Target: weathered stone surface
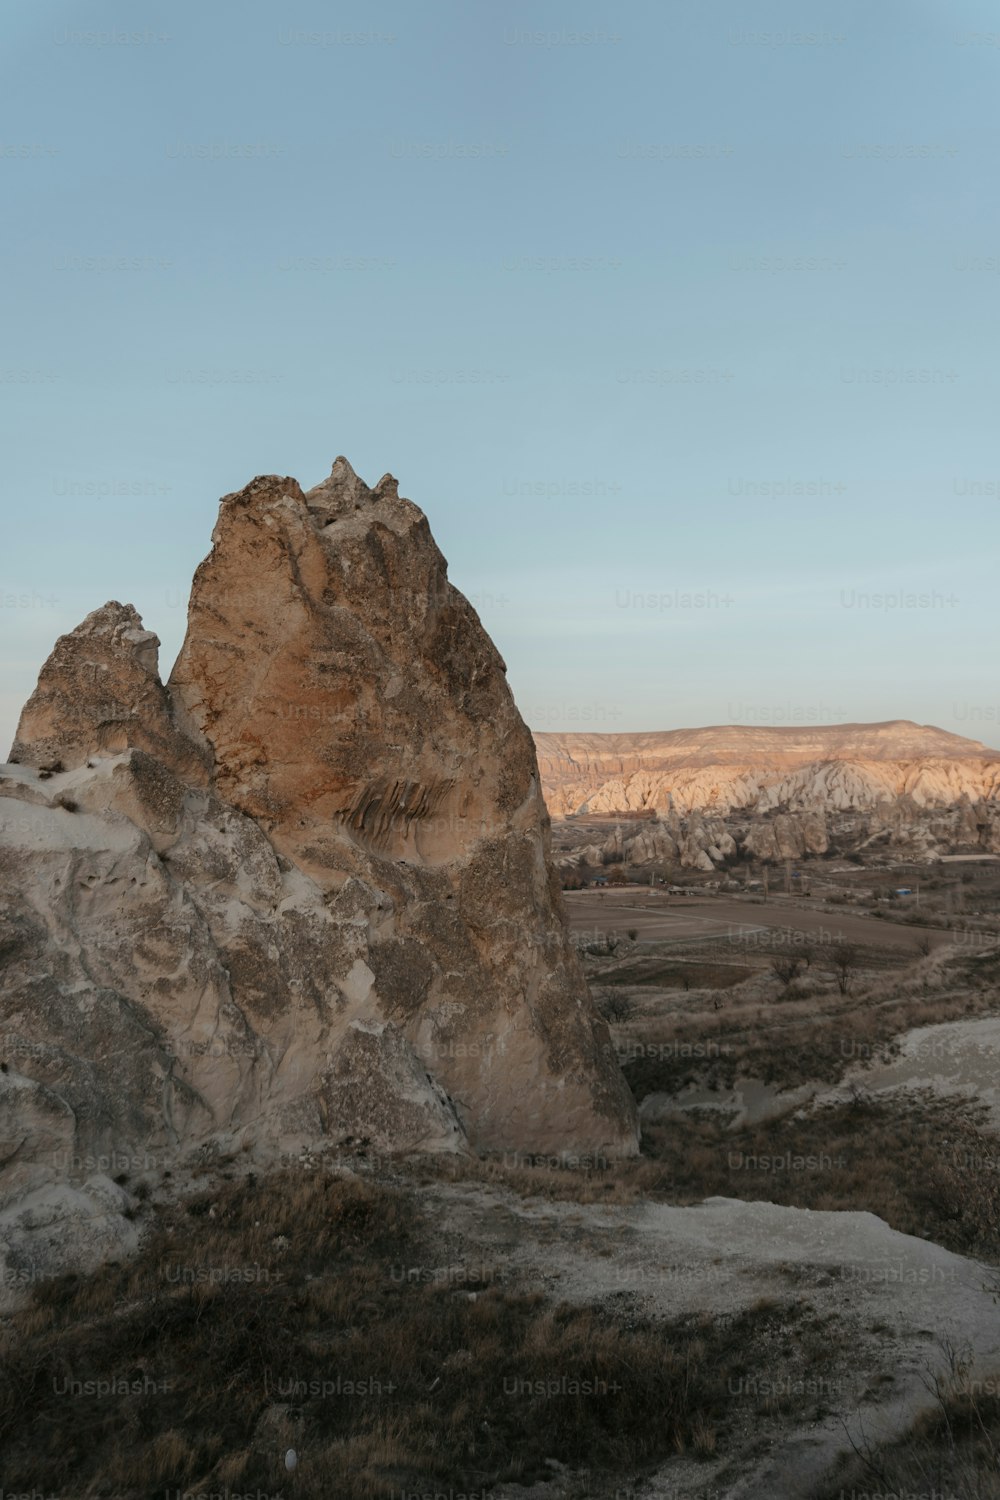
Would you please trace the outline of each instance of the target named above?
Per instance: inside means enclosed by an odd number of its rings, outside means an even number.
[[[428,1088],[428,1078],[412,1048],[407,1045],[400,1031],[390,1023],[357,1019],[351,1023],[321,1081],[321,1110],[328,1133],[349,1145],[359,1144],[390,1152],[401,1140],[411,1143],[415,1149],[433,1151],[462,1149],[463,1132],[453,1106],[443,1089]]]
[[[139,1237],[130,1215],[136,1205],[125,1190],[102,1173],[94,1173],[78,1186],[63,1182],[27,1194],[14,1205],[0,1211],[0,1314],[23,1303],[34,1284],[59,1273],[91,1273],[109,1258],[124,1258],[135,1251]]]
[[[820,812],[796,814],[778,814],[772,819],[755,821],[747,831],[742,848],[756,859],[771,861],[802,858],[806,854],[823,854],[829,846],[824,817]]]
[[[592,1012],[559,912],[533,744],[510,695],[502,660],[467,601],[452,587],[422,511],[399,495],[390,475],[370,491],[340,458],[327,481],[305,494],[292,479],[262,478],[223,501],[211,553],[195,575],[186,640],[169,683],[183,719],[212,747],[218,795],[258,821],[276,850],[317,883],[328,900],[341,892],[350,921],[368,924],[369,1004],[421,1047],[430,1073],[449,1092],[473,1144],[498,1150],[544,1139],[551,1151],[563,1137],[617,1153],[634,1140],[629,1103],[620,1077],[606,1065],[603,1028]]]
[[[97,753],[116,753],[133,745],[147,750],[166,764],[194,779],[204,779],[208,760],[177,730],[171,704],[158,673],[158,636],[146,629],[133,606],[112,601],[88,615],[78,628],[60,639],[43,667],[37,687],[23,710],[9,759],[40,768],[75,768]]]
[[[294,480],[266,478],[223,500],[212,552],[196,573],[186,640],[168,688],[157,677],[156,640],[129,606],[109,604],[59,641],[23,714],[13,763],[0,769],[0,1065],[0,1204],[74,1185],[124,1159],[126,1177],[155,1175],[203,1150],[246,1150],[263,1163],[288,1151],[365,1143],[384,1151],[418,1149],[630,1154],[638,1146],[634,1109],[563,926],[531,736],[514,707],[501,660],[468,602],[451,586],[424,517],[387,478],[370,491],[340,459],[328,481],[305,495]]]

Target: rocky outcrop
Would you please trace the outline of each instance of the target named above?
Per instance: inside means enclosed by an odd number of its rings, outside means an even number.
[[[745,854],[757,860],[770,861],[797,860],[806,855],[821,855],[827,852],[829,844],[825,817],[821,812],[808,812],[797,814],[779,814],[772,818],[755,820],[746,831],[741,847]]]
[[[95,754],[112,754],[132,746],[146,750],[188,778],[203,783],[208,777],[208,759],[180,732],[174,721],[173,706],[158,674],[159,637],[144,628],[135,607],[112,601],[88,615],[76,630],[60,638],[40,674],[38,685],[23,710],[9,760],[48,771],[76,768]]]
[[[504,665],[469,603],[452,587],[424,516],[387,477],[370,491],[341,458],[326,482],[305,494],[293,479],[263,477],[223,500],[210,554],[195,576],[186,640],[167,686],[158,679],[155,639],[128,605],[108,604],[58,643],[21,718],[13,758],[0,777],[4,975],[0,1019],[0,1203],[94,1171],[121,1157],[153,1173],[197,1150],[243,1149],[262,1160],[302,1147],[632,1153],[638,1144],[632,1103],[564,930],[532,740],[507,688]]]
[[[1000,756],[978,742],[905,720],[881,724],[824,726],[809,729],[728,727],[652,734],[540,734],[536,736],[544,794],[553,817],[581,817],[591,839],[597,817],[641,815],[644,820],[598,846],[590,864],[613,860],[637,866],[665,863],[707,872],[723,866],[735,855],[748,860],[780,861],[824,854],[831,846],[832,824],[836,824],[837,846],[858,849],[887,837],[900,856],[926,860],[960,848],[994,853],[1000,845]],[[560,855],[561,867],[569,868],[594,851],[589,847]]]
[[[863,810],[904,795],[925,807],[951,805],[962,799],[1000,799],[1000,755],[975,741],[905,720],[882,724],[821,726],[809,730],[731,726],[650,734],[539,734],[535,736],[543,788],[552,816],[656,811],[659,816],[705,811],[721,815],[736,811],[762,813],[774,808],[790,812]]]
[[[956,805],[927,808],[905,794],[896,799],[878,802],[866,810],[778,812],[770,810],[759,815],[734,814],[731,818],[706,818],[697,810],[683,817],[673,813],[661,820],[621,821],[601,843],[583,842],[600,826],[593,822],[559,824],[558,867],[569,876],[580,866],[590,869],[612,864],[637,868],[660,866],[708,872],[739,862],[781,863],[826,855],[860,854],[880,862],[904,860],[930,864],[942,856],[1000,854],[1000,802],[960,799]]]

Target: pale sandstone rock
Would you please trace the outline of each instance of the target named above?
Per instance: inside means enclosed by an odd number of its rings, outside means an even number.
[[[112,754],[131,746],[143,748],[193,779],[206,780],[208,759],[178,731],[173,719],[173,707],[158,674],[159,637],[145,629],[135,607],[112,601],[88,615],[76,630],[59,638],[40,675],[38,685],[23,710],[9,760],[37,767],[76,768],[94,754]]]
[[[856,848],[888,828],[898,855],[929,860],[940,846],[995,852],[1000,846],[1000,756],[976,741],[903,720],[881,724],[820,726],[810,729],[733,726],[643,734],[538,734],[536,738],[543,789],[552,816],[656,814],[656,822],[629,823],[597,853],[638,866],[670,861],[685,869],[714,870],[739,851],[749,858],[781,860],[825,853],[830,846],[830,818]],[[579,858],[577,851],[559,857],[564,870]],[[744,826],[727,829],[726,816]]]
[[[63,1182],[28,1193],[12,1206],[0,1211],[0,1314],[23,1304],[33,1285],[52,1276],[71,1271],[84,1274],[92,1272],[109,1259],[124,1259],[136,1251],[140,1235],[130,1217],[136,1203],[126,1191],[105,1175],[97,1172],[75,1187]]]
[[[126,1159],[126,1176],[157,1172],[203,1148],[246,1149],[263,1162],[303,1146],[632,1154],[638,1146],[634,1108],[564,929],[531,738],[512,701],[502,662],[468,602],[451,586],[424,517],[387,477],[372,491],[339,459],[328,481],[305,495],[294,480],[266,478],[223,500],[212,552],[196,573],[186,641],[167,689],[156,674],[156,642],[129,606],[107,605],[58,643],[20,720],[14,763],[0,773],[0,938],[6,963],[0,1014],[0,1202],[81,1182],[94,1162]]]
[[[533,745],[507,687],[504,665],[469,603],[452,587],[422,511],[399,495],[390,475],[369,491],[341,458],[326,482],[304,495],[294,480],[261,479],[223,501],[212,552],[195,575],[187,636],[169,684],[182,721],[211,746],[219,795],[257,820],[276,850],[316,883],[345,918],[366,924],[372,1007],[433,1056],[428,1070],[454,1100],[473,1144],[496,1149],[561,1138],[614,1152],[635,1148],[628,1090],[602,1060],[603,1024],[596,1020],[562,922]]]

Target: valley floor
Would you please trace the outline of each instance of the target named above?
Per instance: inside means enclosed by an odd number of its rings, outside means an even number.
[[[681,944],[636,931],[647,907],[635,892],[595,899],[619,939],[586,941],[592,911],[581,904],[583,960],[641,1111],[644,1153],[632,1162],[537,1162],[522,1158],[332,1156],[260,1178],[239,1158],[196,1165],[171,1185],[124,1181],[139,1250],[96,1274],[34,1284],[26,1306],[0,1320],[0,1445],[5,1490],[116,1500],[163,1500],[164,1491],[374,1500],[492,1494],[496,1500],[832,1500],[832,1496],[904,1493],[996,1500],[1000,1492],[1000,1119],[993,1084],[1000,1041],[1000,953],[939,942],[918,954],[882,922],[856,917],[872,935],[838,983],[836,931],[819,933],[775,903],[756,933],[711,900],[676,903],[679,920],[709,922]]]

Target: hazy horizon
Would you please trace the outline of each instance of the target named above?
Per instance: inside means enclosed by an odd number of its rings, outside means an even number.
[[[682,725],[654,728],[627,728],[607,730],[582,724],[571,726],[562,730],[542,730],[529,725],[534,734],[607,734],[611,736],[633,736],[693,733],[731,729],[795,731],[810,729],[818,730],[841,728],[877,728],[898,723],[916,724],[913,720],[894,719],[879,721],[853,721],[784,723],[755,723],[732,721],[701,725]],[[1000,755],[1000,750],[991,746],[978,735],[969,734],[959,737],[980,742],[993,754]],[[918,724],[918,728],[930,730],[942,730],[942,725]],[[954,735],[957,731],[943,730]]]

